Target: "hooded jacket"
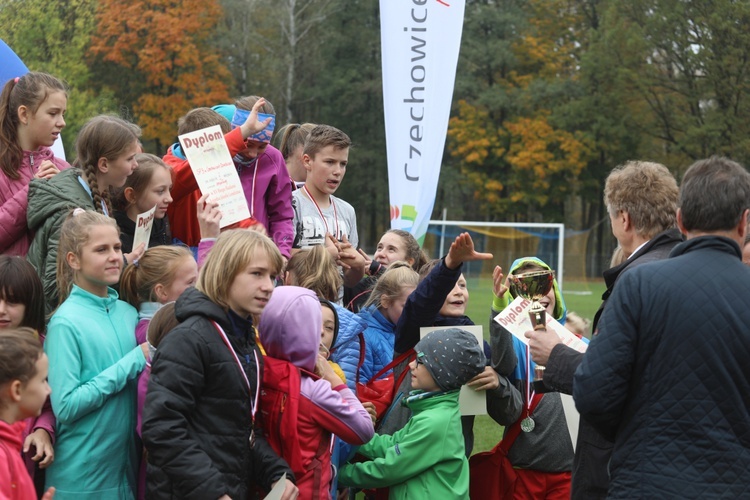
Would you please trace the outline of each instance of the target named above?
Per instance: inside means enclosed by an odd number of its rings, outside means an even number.
[[[27,224],[27,215],[29,184],[43,161],[51,160],[60,171],[70,168],[69,164],[63,160],[55,157],[51,149],[46,147],[41,147],[36,151],[23,151],[23,159],[18,172],[20,179],[11,179],[0,171],[0,254],[26,256],[34,234]]]
[[[339,331],[335,342],[331,350],[331,359],[340,366],[346,376],[345,382],[349,388],[356,393],[356,377],[360,351],[360,339],[359,334],[363,332],[367,327],[367,323],[357,314],[353,313],[347,309],[334,303],[334,305],[339,322]]]
[[[255,387],[263,368],[262,358],[255,344],[252,326],[248,324],[244,331],[236,328],[226,312],[197,289],[188,288],[176,302],[175,313],[180,324],[163,339],[153,359],[142,425],[143,441],[148,451],[147,498],[193,499],[218,498],[225,494],[236,500],[251,498],[255,485],[267,489],[285,473],[292,481],[294,476],[286,463],[270,447],[259,431],[254,431],[254,445],[249,444],[253,425],[251,408],[256,396]],[[251,393],[229,348],[223,341],[213,322],[217,323],[226,333],[252,388]],[[258,367],[254,361],[256,354],[259,361]]]
[[[363,333],[365,341],[365,354],[364,361],[360,369],[359,380],[362,383],[367,383],[376,374],[393,360],[394,344],[394,338],[395,325],[382,314],[374,304],[360,311],[359,316],[366,322],[367,326]]]
[[[23,440],[22,435],[25,425],[23,421],[10,424],[0,420],[0,498],[10,500],[36,500],[37,496],[32,479],[27,472],[21,453]]]
[[[289,362],[301,370],[300,405],[298,428],[302,458],[303,470],[294,470],[300,492],[300,498],[328,498],[331,480],[330,453],[319,456],[318,451],[322,443],[328,446],[332,434],[351,444],[359,445],[368,441],[374,434],[372,422],[369,415],[351,390],[345,385],[332,388],[330,382],[308,375],[314,372],[320,343],[322,326],[321,305],[316,295],[310,290],[294,286],[283,286],[276,289],[262,314],[259,329],[261,341],[268,356]],[[316,469],[322,473],[316,487]],[[322,461],[320,465],[313,463],[316,457]],[[272,421],[265,425],[275,425]]]
[[[26,257],[41,277],[45,296],[47,314],[57,306],[58,296],[56,281],[56,265],[61,226],[71,210],[78,207],[87,210],[96,210],[93,199],[79,181],[80,173],[78,169],[71,168],[63,171],[49,180],[33,179],[29,185],[29,198],[27,216],[29,230],[36,232]]]
[[[371,461],[348,464],[342,468],[339,480],[341,484],[366,488],[389,487],[389,498],[393,500],[423,498],[448,499],[469,499],[469,473],[468,462],[464,452],[464,442],[461,430],[458,400],[459,391],[428,393],[414,392],[405,402],[413,416],[403,428],[392,435],[377,435],[357,451]]]
[[[559,393],[545,393],[531,415],[536,425],[532,432],[523,432],[518,436],[509,450],[508,458],[515,467],[551,473],[571,471],[574,452],[561,399]],[[528,358],[526,345],[496,322],[492,320],[490,330],[493,351],[504,352],[510,348],[514,351],[517,361],[515,368],[508,373],[505,363],[493,357],[493,366],[501,375],[505,375],[516,388],[523,399],[524,406],[520,409],[514,405],[503,407],[496,404],[488,405],[488,413],[497,422],[507,428],[516,421],[525,409],[526,401],[526,380],[533,375],[536,364]],[[564,326],[566,309],[558,283],[554,280],[553,285],[556,302],[553,312],[554,318]],[[515,274],[524,264],[531,263],[547,270],[551,269],[547,264],[535,257],[524,257],[513,262],[509,273]],[[513,299],[508,291],[503,297],[494,297],[492,308],[495,313],[501,312]]]

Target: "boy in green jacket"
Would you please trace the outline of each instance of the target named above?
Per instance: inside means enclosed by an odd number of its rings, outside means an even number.
[[[365,488],[390,487],[389,499],[423,498],[427,495],[434,498],[469,499],[469,467],[465,455],[458,400],[460,387],[484,370],[486,358],[474,335],[457,328],[449,328],[428,333],[415,347],[417,358],[410,364],[412,392],[402,403],[411,409],[413,415],[404,428],[392,435],[376,435],[366,444],[359,448],[358,453],[367,457],[370,461],[344,465],[340,472],[339,484]]]

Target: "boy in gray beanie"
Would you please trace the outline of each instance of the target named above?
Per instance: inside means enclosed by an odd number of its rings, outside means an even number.
[[[412,392],[402,403],[411,409],[413,415],[404,428],[391,435],[376,435],[366,444],[359,448],[358,453],[367,457],[371,461],[348,464],[341,469],[339,478],[340,484],[365,488],[390,487],[389,498],[421,498],[427,492],[435,498],[469,499],[469,475],[468,462],[465,455],[458,400],[460,387],[483,371],[486,361],[482,348],[472,334],[458,328],[432,331],[415,345],[416,359],[410,363]]]

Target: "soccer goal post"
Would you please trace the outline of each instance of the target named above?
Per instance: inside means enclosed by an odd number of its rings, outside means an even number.
[[[536,256],[552,267],[559,285],[563,288],[565,244],[565,225],[560,223],[532,223],[430,220],[423,246],[431,257],[439,257],[445,255],[456,236],[463,232],[470,232],[478,252],[488,252],[494,255],[493,262],[476,264],[469,268],[477,274],[484,274],[498,263],[506,270],[515,259],[527,256]]]

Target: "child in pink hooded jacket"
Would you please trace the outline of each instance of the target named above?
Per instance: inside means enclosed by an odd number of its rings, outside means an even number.
[[[298,470],[292,465],[301,498],[330,498],[330,486],[333,476],[331,465],[332,434],[351,444],[360,445],[370,440],[374,433],[372,419],[353,393],[333,370],[324,357],[319,354],[323,325],[321,303],[311,290],[293,286],[283,286],[276,288],[262,314],[259,326],[261,342],[269,357],[287,361],[299,368],[301,373],[299,410],[297,431],[302,455],[302,470]],[[264,422],[263,427],[279,425],[273,422]],[[325,445],[325,452],[320,454],[321,445]],[[294,461],[282,456],[291,465]]]

